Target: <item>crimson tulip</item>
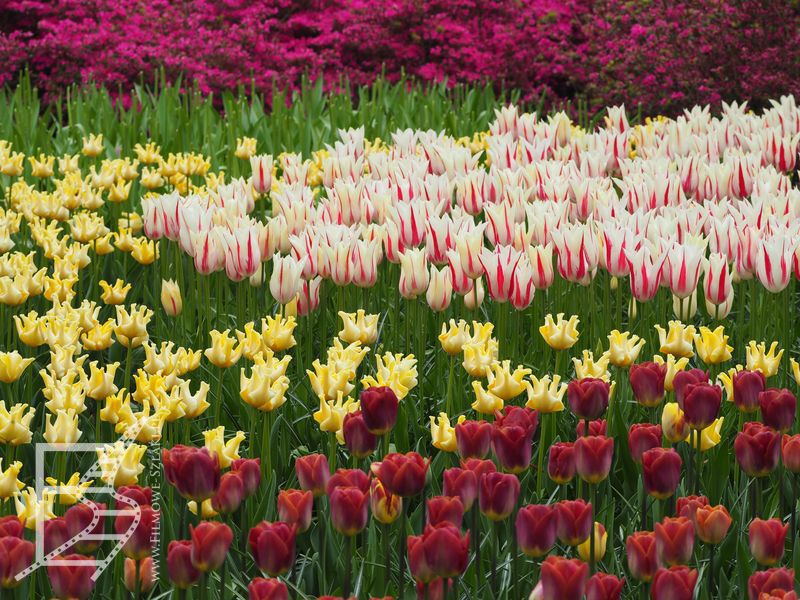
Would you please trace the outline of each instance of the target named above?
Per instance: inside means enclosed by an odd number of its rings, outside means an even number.
[[[352,455],[359,458],[363,458],[371,454],[376,450],[378,439],[376,435],[370,432],[364,419],[362,411],[357,410],[344,416],[342,428],[345,445]]]
[[[199,571],[204,572],[215,570],[222,565],[230,547],[233,537],[230,527],[223,523],[211,521],[202,521],[195,527],[190,525],[189,530],[192,541],[191,554],[192,563]]]
[[[735,373],[732,378],[733,394],[733,399],[734,403],[739,410],[743,412],[753,412],[759,408],[759,394],[765,390],[766,384],[766,380],[764,374],[758,370],[751,371],[743,370]]]
[[[643,362],[636,364],[631,364],[629,371],[629,380],[634,396],[639,404],[646,407],[654,407],[661,403],[665,396],[665,380],[667,372],[667,365],[653,362]]]
[[[262,474],[261,472],[260,459],[257,458],[253,459],[240,458],[233,461],[231,465],[231,471],[238,473],[241,477],[244,485],[245,497],[251,496],[257,491],[261,481]]]
[[[514,510],[520,493],[520,484],[516,475],[500,473],[489,473],[480,478],[479,485],[479,503],[480,511],[488,518],[493,521],[501,521],[507,518]]]
[[[795,396],[787,389],[783,389],[769,388],[759,394],[758,399],[761,410],[762,420],[765,425],[781,432],[785,433],[791,429],[794,423],[797,403]]]
[[[301,533],[307,531],[311,524],[313,507],[313,495],[311,491],[306,491],[291,489],[279,491],[277,503],[278,514],[281,521],[296,526],[297,531]]]
[[[192,544],[191,540],[173,540],[168,544],[166,561],[168,576],[174,587],[181,589],[187,589],[200,579],[201,573],[196,568],[192,562]]]
[[[44,542],[43,540],[44,552],[48,554],[54,551],[73,538],[68,531],[66,522],[64,517],[56,517],[56,518],[45,520],[43,524]],[[59,554],[66,554],[71,549],[68,547],[59,551]],[[17,517],[13,517],[18,521]]]
[[[793,473],[800,473],[800,434],[796,434],[791,436],[784,434],[782,438],[781,447],[782,461],[785,469]]]
[[[682,460],[679,454],[672,448],[653,447],[642,454],[643,480],[646,493],[655,498],[662,500],[674,495],[681,477]]]
[[[678,498],[676,502],[676,515],[687,518],[695,524],[696,512],[700,507],[709,506],[709,501],[707,497],[702,495],[690,495],[688,496]]]
[[[133,506],[137,505],[141,506],[146,505],[152,505],[152,488],[148,487],[143,487],[136,485],[130,486],[121,486],[116,491],[116,496],[130,499]],[[125,504],[124,501],[117,505]],[[131,502],[126,504],[131,507]]]
[[[783,524],[781,520],[776,518],[765,520],[754,518],[749,525],[749,544],[751,553],[758,563],[765,566],[772,566],[779,562],[784,552],[785,540],[788,530],[788,524]]]
[[[221,473],[218,456],[205,448],[199,448],[180,445],[176,445],[170,450],[162,449],[162,462],[166,479],[185,499],[195,501],[198,505],[203,501],[212,497],[219,486]]]
[[[527,555],[533,557],[539,557],[548,553],[555,543],[557,535],[558,515],[554,506],[543,504],[533,504],[521,507],[517,514],[515,525],[517,540],[520,550]]]
[[[492,447],[495,455],[504,471],[515,474],[520,473],[529,467],[532,453],[532,439],[538,423],[538,415],[535,411],[514,406],[507,406],[504,414],[497,411],[492,433]]]
[[[548,475],[554,482],[560,485],[564,485],[570,482],[574,477],[576,472],[575,453],[574,444],[570,442],[556,442],[550,446],[548,462]]]
[[[584,593],[588,575],[589,565],[577,559],[568,559],[557,556],[548,556],[541,566],[542,596],[543,600],[582,600]]]
[[[686,385],[683,390],[683,409],[686,422],[692,429],[699,430],[705,429],[715,421],[720,411],[722,392],[720,386],[702,382]]]
[[[15,536],[7,536],[5,537],[0,537],[0,589],[10,589],[18,586],[21,582],[16,579],[17,575],[26,569],[32,564],[35,550],[34,543]]]
[[[78,554],[72,554],[60,557],[58,561],[46,567],[52,593],[59,600],[85,600],[89,598],[96,584],[92,577],[96,569],[94,565],[77,564],[73,565],[69,563],[85,562],[88,557]]]
[[[665,565],[670,566],[688,563],[691,558],[694,545],[695,532],[693,523],[686,517],[665,517],[661,522],[655,524],[655,535],[657,552],[661,563]]]
[[[359,395],[360,407],[364,421],[369,431],[374,435],[382,435],[392,430],[396,423],[399,401],[394,391],[389,386],[378,386],[363,389]]]
[[[607,420],[603,419],[596,419],[589,421],[589,425],[588,434],[585,433],[586,426],[586,422],[582,420],[579,421],[576,426],[576,437],[583,437],[584,435],[597,436],[603,436],[607,435]]]
[[[642,461],[642,455],[649,449],[660,447],[662,443],[662,430],[661,425],[646,423],[635,423],[630,426],[628,436],[628,446],[633,461],[640,464]]]
[[[621,579],[613,575],[601,573],[596,573],[587,581],[585,590],[586,600],[619,600],[625,581],[624,577]]]
[[[295,462],[295,470],[298,480],[301,489],[311,491],[316,498],[326,493],[326,489],[331,475],[327,457],[321,454],[311,454],[302,457],[298,457]]]
[[[95,517],[95,514],[106,510],[106,505],[102,503],[95,503],[91,501],[84,501],[71,506],[64,514],[67,532],[70,539],[89,534],[93,536],[99,536],[104,532],[105,524],[105,517],[101,514],[93,528],[88,530]],[[91,554],[100,547],[101,539],[84,539],[79,538],[71,549],[75,552],[83,554]]]
[[[743,430],[738,433],[734,441],[734,449],[737,461],[741,469],[751,477],[761,477],[765,476],[775,469],[779,461],[781,449],[780,445],[781,439],[781,434],[758,422],[744,423]]]
[[[629,571],[634,578],[640,581],[647,582],[651,581],[656,572],[660,567],[660,563],[658,558],[655,533],[647,531],[638,531],[627,537],[626,542],[626,554]]]
[[[673,388],[675,395],[675,399],[681,409],[684,410],[684,401],[686,389],[688,385],[703,383],[708,383],[709,380],[708,375],[705,371],[697,368],[678,372],[674,375],[673,382]]]
[[[471,459],[466,459],[461,461],[461,465],[463,469],[471,471],[475,474],[478,484],[485,474],[497,472],[494,463],[490,460],[473,458]]]
[[[575,546],[587,540],[591,534],[593,526],[593,514],[592,505],[581,499],[575,500],[562,500],[556,504],[557,520],[557,535],[559,539],[564,545]]]
[[[245,487],[243,478],[239,471],[229,471],[222,475],[219,486],[211,500],[212,509],[221,514],[231,514],[238,510],[246,495]]]
[[[251,581],[248,586],[249,600],[289,600],[288,588],[285,583],[277,579],[258,577]]]
[[[462,535],[458,528],[447,522],[443,522],[436,526],[427,525],[422,535],[416,536],[408,536],[407,541],[409,566],[412,574],[417,581],[428,583],[437,578],[446,578],[458,576],[466,569],[469,550],[469,533]]]
[[[478,491],[477,477],[474,472],[466,469],[458,468],[451,468],[445,470],[443,474],[443,494],[447,496],[458,496],[463,504],[464,511],[469,511],[477,497]]]
[[[759,600],[762,593],[770,593],[776,590],[782,590],[788,592],[793,591],[795,578],[794,569],[779,567],[754,572],[748,579],[748,600]]]
[[[610,390],[610,384],[602,379],[590,378],[571,380],[567,389],[568,402],[573,413],[581,420],[590,420],[598,418],[607,410]]]
[[[492,438],[492,424],[482,420],[475,421],[471,420],[466,420],[455,425],[455,433],[458,453],[460,457],[464,459],[473,458],[485,458],[488,453],[491,446]]]
[[[334,528],[345,536],[350,537],[360,532],[366,526],[368,518],[368,505],[370,496],[368,492],[355,487],[336,487],[329,496],[331,516],[331,522]]]
[[[381,462],[373,464],[373,468],[376,472],[377,477],[390,493],[405,497],[412,497],[420,494],[424,488],[430,460],[424,458],[416,452],[411,451],[405,454],[397,453],[387,454]]]
[[[355,487],[366,493],[369,489],[370,481],[369,475],[358,469],[339,469],[327,480],[326,492],[329,497],[337,487]]]
[[[574,446],[576,470],[581,479],[590,484],[598,484],[608,477],[613,459],[614,439],[604,436],[584,436],[577,439]]]
[[[279,521],[273,523],[262,521],[250,530],[248,537],[249,546],[255,562],[259,569],[264,573],[274,577],[288,572],[294,564],[295,558],[296,525]]]
[[[664,568],[658,569],[653,578],[651,586],[651,596],[652,600],[692,600],[694,597],[694,593],[698,577],[698,572],[685,566],[673,566],[668,569]]]
[[[23,537],[24,529],[23,525],[16,515],[7,515],[9,516],[0,517],[0,538],[7,537],[16,537],[21,538]]]
[[[427,524],[434,526],[444,522],[449,523],[457,528],[461,529],[465,509],[459,497],[455,496],[436,496],[427,500]]]
[[[134,509],[122,509],[114,521],[114,529],[117,535],[123,536],[130,535],[122,548],[124,556],[134,560],[141,560],[152,554],[153,540],[157,534],[160,518],[160,513],[156,511],[150,505],[138,506]],[[139,519],[139,523],[134,525],[137,514]]]

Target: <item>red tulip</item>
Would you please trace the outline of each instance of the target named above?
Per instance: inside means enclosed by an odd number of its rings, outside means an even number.
[[[793,591],[795,578],[793,569],[785,568],[771,568],[766,570],[758,571],[752,574],[748,580],[748,600],[759,600],[761,593],[768,593],[778,590],[783,590],[787,592]]]
[[[244,481],[240,473],[236,471],[229,471],[222,475],[219,486],[211,500],[212,508],[217,512],[223,514],[231,514],[238,510],[246,495]]]
[[[286,584],[277,579],[271,579],[260,577],[256,577],[248,586],[249,600],[289,600],[288,590]]]
[[[577,439],[574,446],[576,470],[579,476],[585,481],[591,484],[598,484],[608,477],[613,459],[614,442],[613,438],[602,436],[585,436]]]
[[[192,562],[191,556],[192,550],[192,542],[189,540],[174,540],[169,543],[167,551],[167,572],[170,580],[177,589],[187,589],[199,580],[201,573],[195,567]]]
[[[673,566],[668,569],[662,568],[658,569],[653,579],[651,587],[651,596],[652,600],[693,600],[695,588],[698,576],[698,572],[685,566]]]
[[[675,398],[681,409],[684,410],[684,402],[686,386],[702,383],[708,383],[709,379],[707,373],[700,369],[691,369],[687,371],[680,371],[676,373],[673,379],[673,389],[675,393]]]
[[[743,370],[735,373],[732,379],[733,389],[733,400],[736,406],[740,411],[747,412],[753,412],[759,408],[759,394],[765,390],[766,382],[764,374],[760,370],[750,371]]]
[[[280,491],[278,495],[277,504],[278,513],[280,520],[286,523],[295,525],[299,533],[307,531],[311,524],[313,507],[313,495],[311,491],[306,491],[290,489]]]
[[[417,600],[445,600],[445,593],[453,589],[453,582],[452,578],[445,579],[443,578],[437,578],[427,584],[425,584],[420,581],[416,582]],[[380,599],[373,598],[370,600],[395,600],[390,595]],[[354,597],[349,600],[357,600]]]
[[[138,583],[140,593],[145,594],[149,593],[153,588],[158,580],[154,570],[153,560],[151,556],[147,556],[141,560],[139,564]],[[136,572],[136,561],[130,558],[126,558],[123,567],[123,582],[126,589],[133,594],[137,591]]]
[[[133,506],[138,505],[140,506],[152,504],[152,489],[149,487],[143,487],[136,485],[119,487],[116,491],[116,496],[118,497],[122,496],[128,498],[133,501]],[[124,503],[124,501],[121,503],[127,506],[132,506],[132,503]],[[119,502],[118,505],[122,505]]]
[[[296,525],[283,522],[272,522],[262,521],[250,530],[248,537],[249,546],[255,562],[258,567],[262,572],[274,577],[288,572],[294,564],[295,558]]]
[[[230,547],[233,535],[229,525],[212,521],[201,521],[196,528],[190,525],[189,529],[192,541],[191,554],[192,563],[199,571],[204,572],[214,570],[221,566]]]
[[[700,507],[709,506],[709,499],[705,496],[689,495],[689,496],[678,498],[676,504],[676,515],[687,518],[695,524],[696,512]]]
[[[749,543],[751,554],[760,565],[772,566],[779,562],[783,555],[786,535],[788,530],[788,524],[783,524],[780,519],[775,518],[764,520],[754,517],[749,526]]]
[[[145,505],[134,508],[119,508],[122,512],[118,514],[114,522],[114,529],[117,535],[123,536],[131,532],[122,549],[125,556],[134,560],[141,560],[152,554],[153,539],[157,536],[160,518],[160,513],[156,511],[149,505]],[[134,525],[137,514],[139,519],[138,524]]]
[[[791,436],[784,434],[782,438],[781,449],[783,463],[786,469],[793,473],[800,473],[800,434],[796,434]]]
[[[446,578],[458,576],[466,569],[469,550],[469,533],[462,535],[459,529],[448,523],[442,523],[437,526],[427,525],[422,535],[407,537],[409,567],[414,578],[419,581],[427,583],[439,577]]]
[[[538,423],[538,417],[535,411],[513,406],[508,406],[504,415],[497,411],[492,433],[492,448],[503,470],[510,473],[520,473],[529,467],[532,453],[532,439]]]
[[[185,499],[195,501],[199,504],[204,500],[211,498],[219,486],[220,480],[220,470],[218,456],[205,448],[200,448],[177,445],[170,450],[162,449],[162,462],[166,479]]]
[[[482,477],[487,474],[496,472],[496,468],[494,464],[491,460],[486,460],[474,458],[460,461],[463,469],[471,471],[474,473],[479,484]]]
[[[520,484],[516,475],[499,473],[489,473],[480,478],[479,485],[479,503],[480,511],[492,521],[501,521],[507,518],[513,511],[516,505],[520,491]]]
[[[662,522],[655,524],[655,535],[657,552],[661,563],[665,565],[670,566],[688,563],[691,558],[694,545],[694,527],[691,521],[684,517],[665,517]]]
[[[412,497],[420,494],[424,488],[430,459],[425,459],[416,452],[409,452],[405,454],[393,453],[386,455],[382,461],[373,465],[373,470],[377,466],[377,477],[390,493],[405,497]]]
[[[358,469],[338,469],[333,475],[329,477],[326,488],[327,495],[330,496],[336,487],[355,487],[366,493],[369,489],[370,481],[369,475]]]
[[[436,496],[427,500],[427,523],[435,527],[441,523],[449,523],[457,528],[461,529],[465,508],[458,496]]]
[[[692,429],[701,430],[712,424],[718,416],[721,404],[721,390],[719,386],[706,383],[687,384],[683,391],[683,411],[687,423]]]
[[[23,538],[24,528],[18,517],[15,515],[9,515],[4,517],[0,517],[0,538],[7,537],[14,537]]]
[[[656,572],[660,567],[657,551],[655,533],[647,531],[640,531],[632,534],[626,540],[626,553],[629,571],[634,578],[640,581],[647,582],[651,581]]]
[[[635,423],[630,426],[628,436],[628,444],[630,453],[634,462],[641,464],[644,452],[653,448],[661,447],[662,441],[662,430],[661,425],[646,423]]]
[[[244,485],[244,490],[247,497],[251,496],[257,491],[261,481],[261,473],[260,458],[250,459],[241,458],[233,461],[231,465],[231,471],[238,473],[241,477]]]
[[[326,493],[326,487],[331,476],[327,458],[321,454],[312,454],[301,457],[298,457],[295,462],[295,469],[299,484],[301,489],[311,491],[316,498]]]
[[[564,485],[570,482],[574,478],[576,471],[574,443],[569,442],[556,442],[550,446],[549,452],[548,469],[548,476],[555,482],[560,485]]]
[[[625,580],[609,574],[597,573],[587,580],[585,593],[586,595],[586,600],[619,600],[624,586]]]
[[[47,554],[54,551],[65,543],[71,540],[72,538],[68,531],[66,522],[63,516],[44,521],[43,525],[44,539],[43,543],[44,547],[44,552]],[[72,547],[67,547],[58,552],[62,555],[68,553]],[[19,522],[17,516],[13,518]]]
[[[14,588],[22,582],[15,579],[17,575],[26,569],[32,564],[35,550],[34,543],[14,536],[7,536],[5,537],[0,537],[0,589],[7,589]]]
[[[360,532],[367,525],[368,514],[369,493],[355,487],[336,487],[329,496],[332,526],[343,535],[350,537]]]
[[[65,512],[64,517],[69,538],[75,538],[81,535],[99,535],[103,533],[105,525],[105,517],[101,515],[96,524],[91,530],[89,528],[97,512],[106,511],[106,505],[102,503],[95,503],[90,500],[73,505]],[[94,539],[78,539],[73,547],[73,551],[84,554],[90,554],[96,551],[100,546],[102,540]]]
[[[734,449],[737,461],[744,472],[753,477],[761,477],[765,476],[775,469],[779,461],[781,448],[780,447],[781,436],[779,432],[773,430],[758,422],[744,423],[744,429],[737,434],[734,443]]]
[[[649,495],[662,500],[672,496],[675,492],[681,477],[682,458],[674,449],[655,447],[645,452],[642,457],[643,477],[645,490]]]
[[[791,429],[794,423],[797,403],[795,396],[787,389],[781,389],[771,388],[761,392],[758,396],[759,403],[761,410],[763,423],[768,426],[781,432],[785,433]]]
[[[71,554],[59,558],[58,562],[47,567],[47,572],[53,595],[60,600],[87,600],[92,593],[95,583],[92,578],[96,568],[91,565],[72,565],[68,563],[86,561],[88,557],[78,554]]]
[[[518,511],[515,524],[517,540],[520,550],[527,555],[535,558],[547,554],[555,543],[557,534],[558,516],[554,506],[542,504],[532,504],[523,507]]]
[[[760,596],[759,600],[798,600],[797,592],[793,591],[787,591],[779,589],[777,590],[773,590],[769,592],[763,592]]]
[[[589,430],[588,435],[593,436],[603,436],[607,435],[607,420],[603,419],[597,419],[589,421]],[[587,434],[585,432],[585,421],[579,420],[576,426],[576,437],[582,437]]]
[[[374,518],[384,524],[391,524],[399,517],[403,508],[402,498],[388,493],[378,479],[372,479],[370,487],[370,507]]]
[[[342,426],[345,445],[352,455],[361,458],[368,456],[377,449],[377,439],[376,435],[370,432],[360,409],[346,415]]]
[[[455,425],[455,434],[459,456],[464,459],[471,458],[485,458],[489,451],[492,439],[492,425],[486,421],[480,420],[476,421],[466,420]]]
[[[587,580],[589,565],[577,559],[568,559],[557,556],[549,556],[541,565],[542,596],[543,600],[582,600]]]
[[[556,504],[557,517],[557,534],[559,539],[564,545],[575,546],[583,542],[588,539],[592,531],[593,523],[593,516],[592,505],[581,499],[575,500],[565,500],[561,501]]]
[[[443,474],[443,494],[447,496],[458,496],[462,503],[465,512],[470,510],[477,496],[478,490],[477,478],[474,472],[466,469],[458,468],[451,468],[445,470]]]
[[[715,506],[706,506],[698,507],[695,514],[695,527],[697,534],[701,541],[711,544],[720,544],[725,537],[732,523],[731,516],[725,507],[721,505]]]
[[[361,409],[365,423],[370,432],[375,435],[382,435],[389,432],[394,427],[397,417],[399,402],[395,393],[390,387],[384,386],[372,387],[362,390],[359,397]]]
[[[567,389],[568,402],[573,413],[581,420],[590,420],[599,418],[608,407],[610,384],[600,379],[590,378],[571,380]]]
[[[667,371],[667,365],[651,362],[644,362],[631,365],[629,371],[629,380],[635,398],[642,406],[649,407],[655,407],[664,399],[665,393],[665,379]]]

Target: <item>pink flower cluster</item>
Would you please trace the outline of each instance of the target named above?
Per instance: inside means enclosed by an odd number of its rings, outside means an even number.
[[[268,93],[274,85],[295,86],[303,74],[325,77],[326,84],[335,86],[343,75],[356,84],[368,83],[382,73],[392,81],[405,74],[427,81],[474,82],[492,80],[500,87],[521,89],[530,100],[547,91],[551,101],[585,96],[593,107],[622,102],[651,111],[673,112],[680,106],[737,98],[759,100],[800,91],[798,79],[791,75],[800,71],[800,7],[793,1],[743,2],[704,0],[644,3],[617,0],[275,0],[261,4],[236,0],[138,0],[123,3],[106,0],[4,0],[0,29],[0,84],[11,81],[26,63],[38,84],[51,92],[75,81],[127,86],[139,80],[150,81],[162,66],[171,81],[181,74],[198,82],[201,91],[212,92],[252,83]]]

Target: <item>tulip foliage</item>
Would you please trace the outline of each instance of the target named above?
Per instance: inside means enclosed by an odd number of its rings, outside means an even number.
[[[757,114],[734,102],[717,114],[696,106],[674,121],[662,118],[631,124],[623,107],[610,107],[597,127],[576,126],[564,112],[543,116],[505,105],[482,131],[395,130],[376,140],[359,127],[338,131],[309,156],[288,152],[248,125],[237,140],[195,149],[156,135],[125,147],[112,127],[74,140],[72,130],[57,129],[58,154],[35,153],[17,141],[0,141],[0,527],[0,587],[22,597],[71,599],[132,597],[409,598],[677,599],[794,597],[794,569],[800,566],[797,517],[800,452],[796,310],[800,255],[800,195],[797,168],[800,110],[788,96]],[[41,466],[49,487],[36,491],[36,444],[52,445]],[[58,561],[39,566],[35,544]],[[104,536],[126,536],[118,548]]]

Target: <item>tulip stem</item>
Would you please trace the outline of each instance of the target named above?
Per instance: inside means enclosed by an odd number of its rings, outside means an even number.
[[[709,594],[709,598],[713,598],[715,595],[715,573],[714,564],[715,544],[709,544],[709,589],[708,587]]]
[[[500,543],[502,536],[500,529],[501,525],[501,521],[496,521],[494,529],[493,552],[492,555],[491,578],[492,591],[495,598],[499,598],[500,594],[500,590],[497,584],[497,575],[498,557],[500,550]]]
[[[391,562],[390,539],[390,525],[384,525],[382,529],[382,540],[384,560],[384,594],[388,595],[391,578]]]
[[[792,492],[791,517],[790,521],[791,525],[791,541],[790,546],[792,547],[797,534],[796,527],[796,516],[797,494],[796,476],[793,474],[789,479]]]
[[[348,537],[347,542],[348,547],[345,558],[345,566],[343,594],[344,598],[349,598],[351,594],[352,584],[351,586],[352,578],[352,567],[353,557],[355,550],[355,535]]]
[[[407,517],[406,510],[410,509],[410,507],[403,507],[400,512],[400,528],[398,552],[398,598],[403,599],[405,595],[405,559],[406,539]]]
[[[702,432],[699,428],[694,431],[695,439],[696,461],[695,484],[696,494],[700,495],[701,481],[702,465],[701,436]]]
[[[643,486],[642,492],[641,509],[641,530],[647,530],[648,516],[648,495]]]
[[[137,559],[138,560],[134,560],[135,566],[134,600],[139,600],[141,593],[141,584],[140,575],[141,561]]]
[[[592,514],[592,527],[590,535],[589,552],[589,557],[590,575],[594,575],[596,570],[595,543],[595,527],[594,523],[596,514],[596,484],[588,484]]]
[[[221,600],[227,597],[226,585],[227,573],[227,560],[223,560],[221,568],[220,581],[219,591],[220,589],[219,597]]]

